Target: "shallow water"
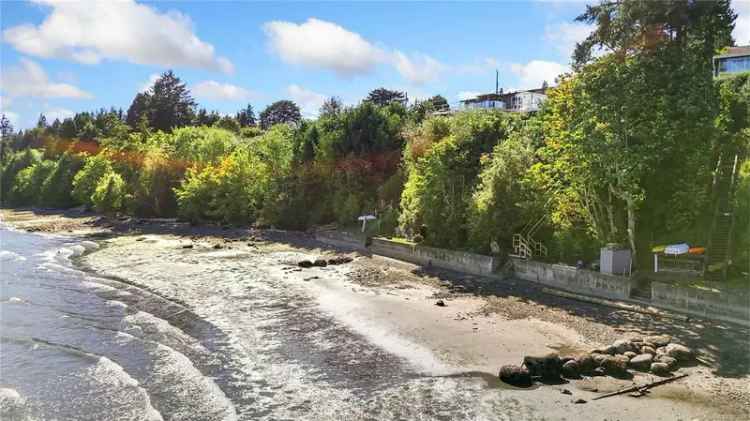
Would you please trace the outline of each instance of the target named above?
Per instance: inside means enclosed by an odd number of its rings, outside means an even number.
[[[125,273],[131,281],[95,276],[77,269],[69,259],[96,245],[2,229],[0,316],[2,356],[0,363],[0,415],[1,419],[158,420],[405,419],[532,419],[530,412],[511,394],[498,393],[497,385],[484,373],[446,376],[427,373],[403,355],[424,352],[402,343],[376,344],[321,308],[320,300],[308,289],[268,273],[260,256],[232,256],[230,252],[154,253],[141,272],[131,262],[118,267],[117,255],[110,255],[109,274]],[[161,259],[169,259],[171,273],[160,273],[148,267]],[[223,257],[234,260],[232,265],[206,265]],[[179,273],[180,284],[175,284],[175,273]]]

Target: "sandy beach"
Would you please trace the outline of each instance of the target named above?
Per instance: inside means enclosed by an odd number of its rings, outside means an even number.
[[[247,378],[224,386],[227,397],[240,396],[249,412],[253,406],[267,408],[271,418],[280,414],[299,419],[392,419],[396,413],[407,419],[445,419],[742,420],[750,418],[750,370],[747,329],[668,314],[659,317],[545,294],[538,286],[512,279],[498,281],[444,271],[430,271],[392,259],[325,247],[305,233],[218,227],[193,227],[178,222],[102,218],[95,215],[51,212],[3,211],[1,219],[19,229],[54,233],[98,241],[99,248],[79,258],[81,267],[110,279],[114,288],[138,288],[164,302],[148,305],[166,321],[177,327],[186,314],[202,320],[221,332],[221,343],[205,347],[227,355],[227,364],[240,372],[262,374],[265,387],[249,386]],[[699,352],[699,364],[678,370],[689,377],[654,389],[649,395],[637,398],[626,395],[591,401],[603,393],[654,380],[654,375],[639,373],[631,380],[597,377],[521,390],[498,382],[497,371],[504,364],[520,364],[524,356],[555,351],[563,355],[577,355],[621,338],[666,333]],[[302,269],[296,262],[345,255],[354,259],[350,263]],[[369,399],[351,391],[371,386]],[[450,404],[450,410],[441,412],[440,404]],[[241,420],[253,413],[238,411]],[[337,385],[348,381],[346,391]]]

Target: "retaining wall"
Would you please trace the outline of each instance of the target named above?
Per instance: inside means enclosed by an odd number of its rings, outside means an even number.
[[[652,296],[651,301],[654,305],[702,317],[722,320],[750,325],[750,293],[743,290],[725,290],[717,291],[652,281],[651,286]]]
[[[315,239],[326,244],[336,247],[360,250],[365,250],[366,248],[364,239],[342,231],[337,231],[332,230],[328,231],[319,231],[315,233]]]
[[[593,296],[620,300],[629,298],[632,285],[631,280],[625,277],[600,273],[568,266],[544,263],[517,258],[511,258],[515,277],[525,280],[576,293]]]
[[[478,275],[485,276],[493,275],[498,266],[498,260],[494,257],[465,252],[442,249],[418,245],[412,245],[381,238],[373,238],[368,248],[372,253],[384,256],[406,261],[424,266],[430,266]]]

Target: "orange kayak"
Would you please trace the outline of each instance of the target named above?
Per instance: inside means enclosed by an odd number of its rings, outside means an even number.
[[[700,255],[704,254],[706,250],[705,247],[691,247],[690,249],[689,247],[688,253],[694,255]]]

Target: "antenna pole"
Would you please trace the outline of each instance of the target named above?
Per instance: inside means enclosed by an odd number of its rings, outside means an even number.
[[[499,70],[496,69],[496,86],[495,93],[496,95],[499,94]]]

